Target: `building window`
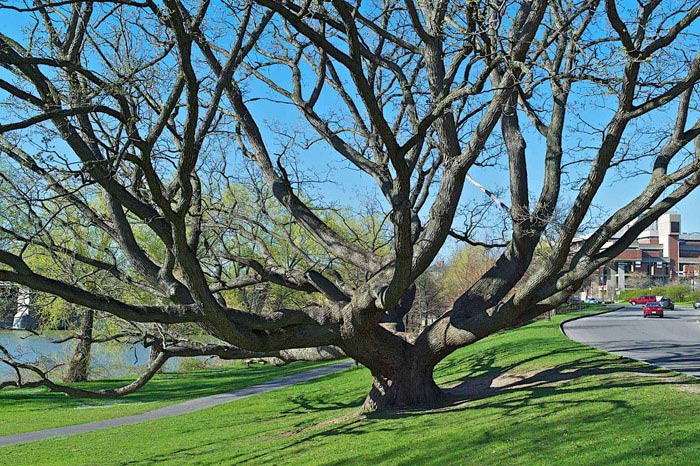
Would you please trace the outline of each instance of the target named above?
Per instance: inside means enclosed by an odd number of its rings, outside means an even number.
[[[680,233],[680,222],[671,222],[671,233]]]

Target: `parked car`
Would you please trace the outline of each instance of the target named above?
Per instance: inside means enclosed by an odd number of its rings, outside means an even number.
[[[598,300],[596,298],[592,297],[586,297],[585,299],[585,303],[588,304],[598,304]]]
[[[645,318],[651,315],[655,315],[663,319],[663,308],[659,302],[650,302],[646,303],[643,309],[643,314],[644,318]]]
[[[649,295],[645,295],[643,296],[638,296],[640,297],[630,299],[628,303],[633,304],[639,305],[640,304],[644,305],[651,302],[656,302],[656,297],[654,296]]]
[[[675,306],[673,302],[670,298],[662,298],[659,302],[664,309],[674,310]]]
[[[694,309],[699,309],[700,307],[700,300],[696,300],[693,304]]]

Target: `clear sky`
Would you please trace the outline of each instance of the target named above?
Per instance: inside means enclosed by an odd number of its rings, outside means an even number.
[[[341,204],[352,205],[356,197],[364,192],[375,189],[371,180],[350,169],[331,156],[320,148],[303,155],[306,164],[310,167],[320,168],[336,180],[342,180],[343,184],[324,187],[324,194],[331,200],[335,200]],[[616,179],[616,173],[612,171],[608,176],[607,181],[595,201],[602,209],[612,211],[631,199],[648,180],[642,175],[633,179],[624,180]],[[700,232],[700,192],[697,190],[673,209],[682,215],[682,232]],[[533,163],[528,167],[531,180],[531,190],[536,197],[542,177],[542,164],[537,151],[540,142],[532,134],[528,139],[529,153]],[[486,170],[473,175],[479,182],[494,190],[507,185],[505,181],[506,173]],[[21,24],[16,14],[3,9],[0,13],[0,31],[14,37],[18,32]],[[262,104],[258,106],[259,116],[263,119],[272,121],[276,119],[285,121],[279,106]],[[480,192],[468,186],[465,191],[464,198],[484,196]],[[575,188],[565,187],[562,196],[572,199],[576,194]],[[7,78],[7,74],[0,70],[0,77]],[[289,117],[288,123],[293,124],[294,117]],[[590,118],[596,120],[595,114],[591,113]]]

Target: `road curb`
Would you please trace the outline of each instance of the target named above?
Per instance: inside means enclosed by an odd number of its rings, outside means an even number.
[[[564,325],[571,322],[590,317],[603,315],[609,313],[621,310],[626,306],[618,306],[618,307],[604,311],[599,313],[581,316],[566,320],[559,324],[559,328],[562,334],[568,338],[572,341],[576,341],[570,338],[566,333],[564,329]]]

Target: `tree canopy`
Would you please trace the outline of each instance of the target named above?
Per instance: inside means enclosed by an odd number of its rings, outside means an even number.
[[[193,324],[222,341],[217,346],[162,340],[161,354],[277,355],[292,348],[337,347],[372,370],[374,381],[365,409],[434,404],[441,391],[432,380],[433,367],[448,354],[504,328],[530,320],[564,302],[592,272],[618,255],[650,224],[700,185],[698,2],[531,1],[291,0],[243,0],[235,2],[166,0],[73,1],[37,0],[0,3],[0,13],[16,18],[17,28],[0,34],[0,151],[4,155],[0,167],[0,278],[133,323]],[[435,260],[448,238],[493,248],[495,260],[420,333],[407,333],[401,323],[416,297],[415,284]],[[626,204],[593,216],[596,196],[607,181],[634,176],[636,190]],[[77,275],[63,276],[36,257],[79,263]],[[365,192],[344,203],[335,187],[358,182]],[[280,297],[252,306],[255,292],[276,289]],[[547,237],[546,260],[534,258]],[[581,232],[592,233],[571,250]]]

